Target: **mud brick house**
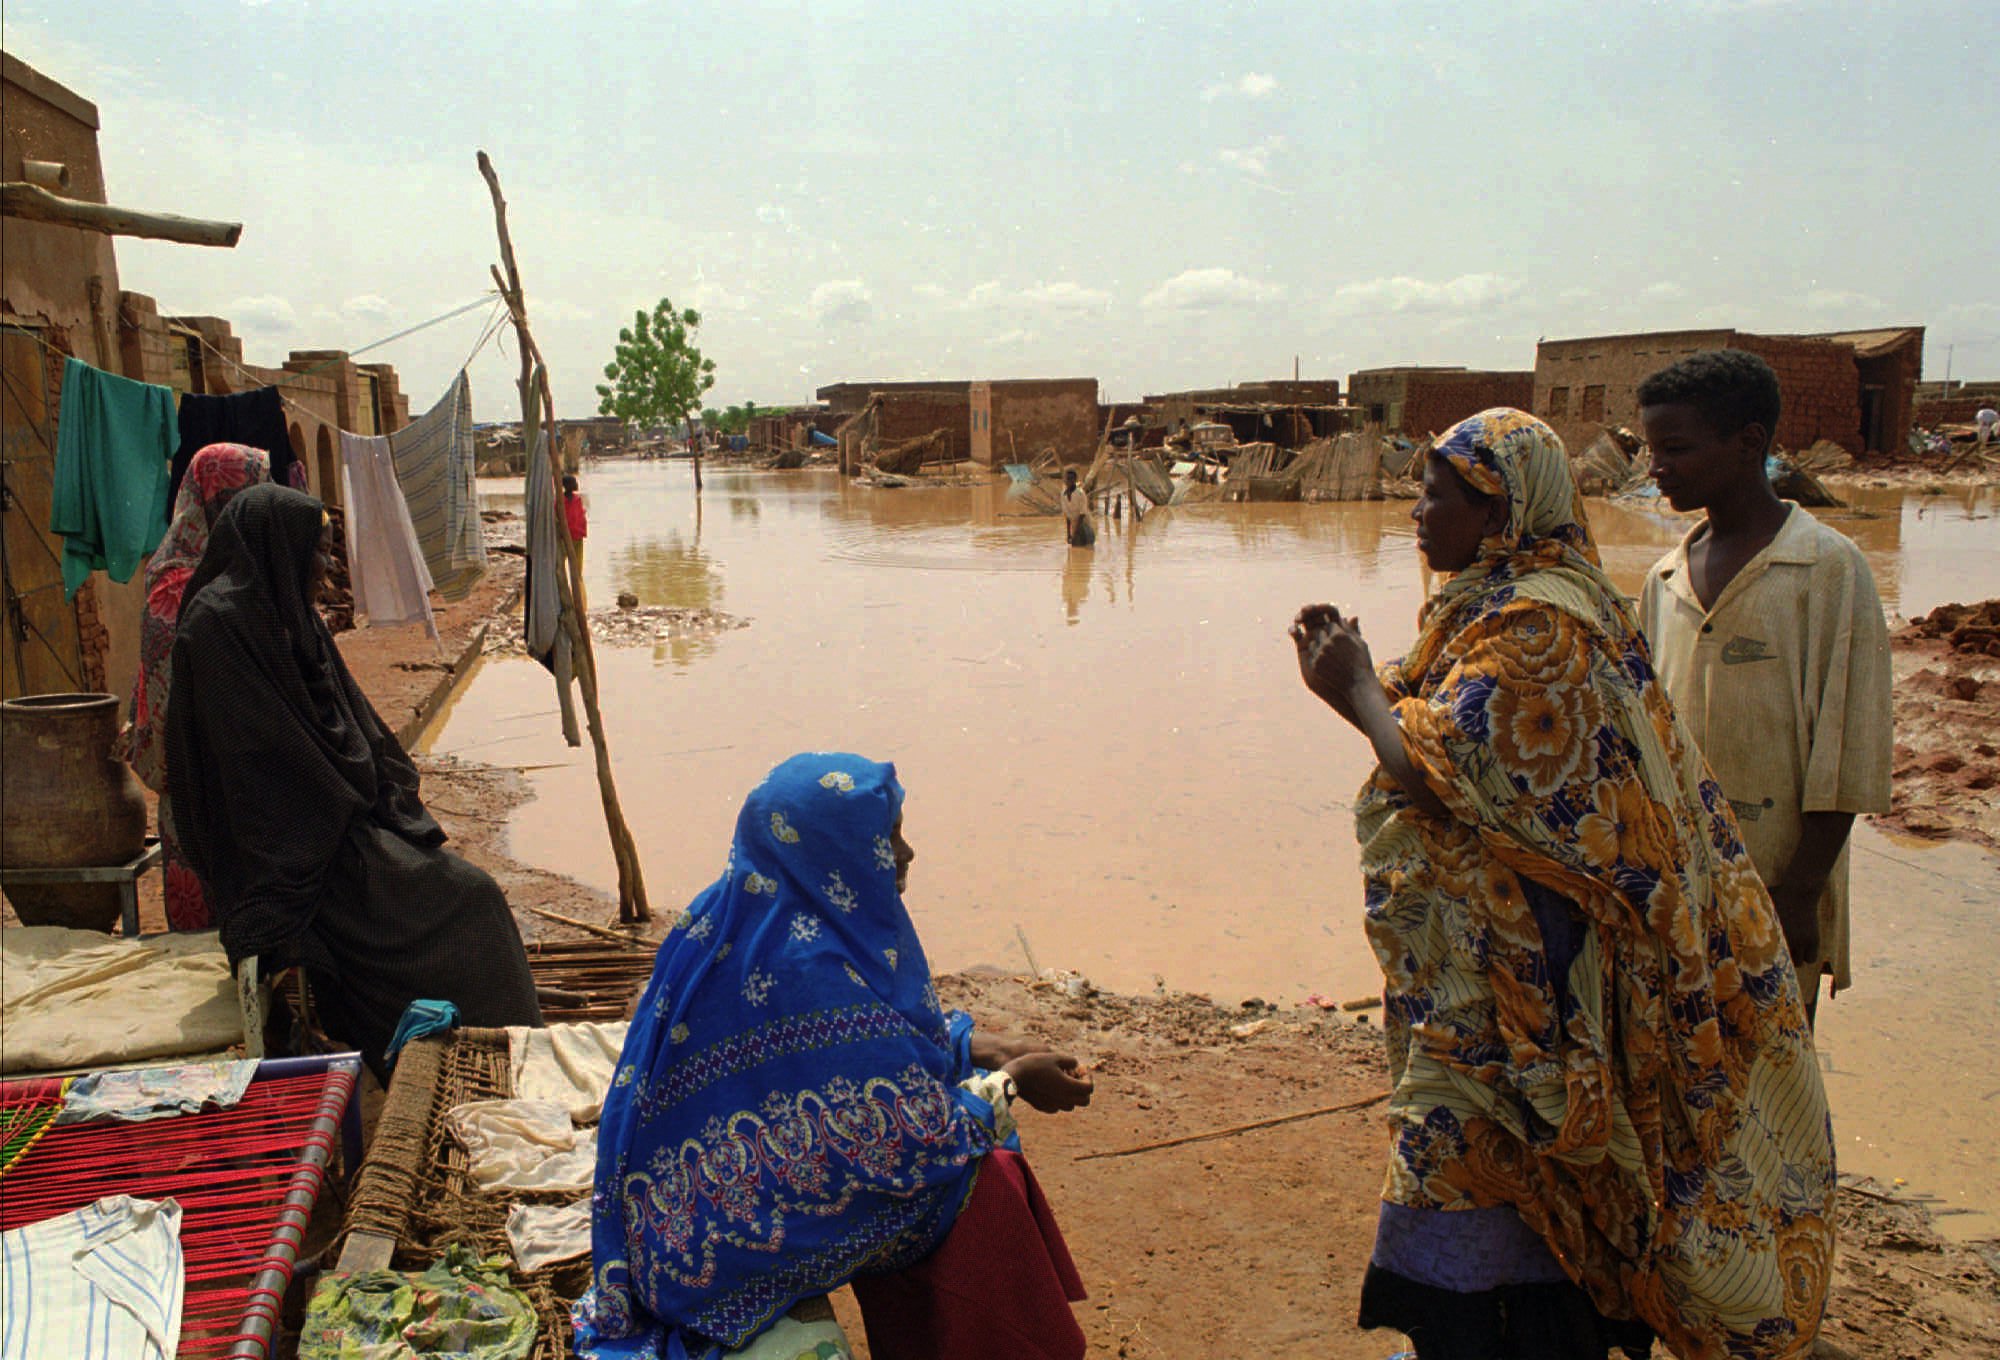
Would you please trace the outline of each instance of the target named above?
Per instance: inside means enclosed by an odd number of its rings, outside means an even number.
[[[1173,428],[1185,419],[1191,424],[1210,419],[1226,408],[1278,407],[1333,407],[1341,403],[1341,384],[1339,379],[1281,380],[1247,382],[1217,389],[1199,389],[1147,395],[1142,399],[1151,420]]]
[[[1348,401],[1364,411],[1367,422],[1381,425],[1386,433],[1422,438],[1439,434],[1467,417],[1497,405],[1528,409],[1534,397],[1534,372],[1523,370],[1471,370],[1456,366],[1399,366],[1358,371],[1348,377]]]
[[[61,542],[48,532],[64,362],[70,356],[111,373],[189,393],[223,394],[283,383],[293,453],[304,462],[313,493],[339,503],[338,431],[388,432],[408,422],[408,404],[390,364],[355,364],[339,351],[298,351],[279,369],[248,364],[229,323],[219,318],[162,316],[153,298],[121,289],[112,235],[67,224],[7,217],[0,264],[0,450],[5,480],[4,582],[0,582],[0,695],[7,697],[83,689],[128,696],[136,667],[144,569],[122,584],[95,572],[68,602],[60,585]],[[0,180],[22,182],[32,161],[43,188],[62,198],[96,204],[108,202],[97,138],[100,117],[94,104],[12,56],[0,52],[0,100],[7,114],[0,136]]]
[[[953,461],[971,460],[989,466],[1014,460],[1016,450],[1024,461],[1052,446],[1066,462],[1087,462],[1094,454],[1099,431],[1095,378],[880,383],[844,382],[817,389],[815,397],[828,408],[823,428],[836,428],[873,405],[872,439],[880,446],[944,430],[944,456]]]
[[[1922,361],[1923,327],[1904,326],[1852,332],[1767,335],[1724,329],[1669,332],[1546,341],[1538,345],[1532,410],[1556,428],[1568,446],[1577,450],[1606,425],[1638,426],[1636,387],[1646,376],[1685,356],[1711,350],[1733,348],[1759,354],[1776,370],[1784,397],[1776,444],[1798,450],[1826,438],[1857,454],[1900,449],[1911,422]]]
[[[971,384],[969,399],[971,460],[984,466],[1030,461],[1047,449],[1053,449],[1064,463],[1085,464],[1093,459],[1101,430],[1098,423],[1098,384],[1095,378],[978,381]]]
[[[879,444],[888,444],[944,430],[947,454],[956,462],[970,456],[970,381],[941,381],[937,382],[844,382],[818,388],[814,398],[828,407],[830,420],[835,427],[874,404],[876,410],[874,435]]]
[[[2000,409],[2000,381],[1972,381],[1951,380],[1917,384],[1913,423],[1928,429],[1943,424],[1972,424],[1981,408]]]

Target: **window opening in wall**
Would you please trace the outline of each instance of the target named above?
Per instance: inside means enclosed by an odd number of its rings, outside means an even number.
[[[200,348],[201,344],[198,334],[178,327],[169,327],[168,332],[167,354],[168,360],[168,386],[178,392],[185,394],[202,394],[206,391]]]
[[[1605,387],[1601,385],[1588,385],[1583,389],[1579,414],[1580,419],[1588,421],[1603,421],[1605,405]]]
[[[1567,386],[1557,386],[1550,389],[1545,406],[1545,416],[1552,418],[1567,418],[1569,390]]]

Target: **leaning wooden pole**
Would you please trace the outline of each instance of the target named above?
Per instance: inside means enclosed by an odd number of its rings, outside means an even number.
[[[639,857],[616,789],[601,712],[593,646],[588,625],[576,606],[582,595],[582,583],[565,516],[557,514],[556,525],[562,549],[556,571],[563,626],[571,642],[575,673],[593,747],[602,805],[618,871],[621,923],[637,923],[650,919]],[[494,208],[502,265],[493,271],[516,331],[521,360],[520,390],[524,446],[531,460],[538,429],[547,427],[552,455],[556,447],[553,400],[546,367],[529,327],[520,275],[507,223],[506,205],[493,165],[483,149],[477,156],[478,167],[489,188]]]

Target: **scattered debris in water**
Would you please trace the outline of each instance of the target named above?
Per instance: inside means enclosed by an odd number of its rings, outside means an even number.
[[[750,620],[712,609],[659,606],[624,606],[622,596],[620,607],[590,610],[592,640],[599,645],[618,647],[642,647],[683,637],[713,634],[747,627]],[[525,656],[525,646],[518,628],[497,628],[489,632],[483,655]]]

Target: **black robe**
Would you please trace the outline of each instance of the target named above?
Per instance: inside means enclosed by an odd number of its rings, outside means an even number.
[[[359,1048],[379,1074],[384,1049],[407,1003],[423,997],[453,1001],[467,1025],[541,1024],[521,936],[497,884],[484,872],[440,848],[446,835],[421,803],[417,769],[355,683],[307,593],[322,532],[322,504],[306,494],[265,483],[242,491],[225,509],[184,595],[173,652],[165,748],[171,812],[187,858],[212,888],[221,937],[232,963],[255,955],[269,968],[303,964],[327,1029]]]
[[[181,399],[177,416],[181,442],[172,460],[168,505],[176,504],[180,484],[196,453],[213,443],[234,443],[266,451],[273,483],[288,487],[294,456],[279,389],[266,387],[241,393],[222,395],[185,394]]]

